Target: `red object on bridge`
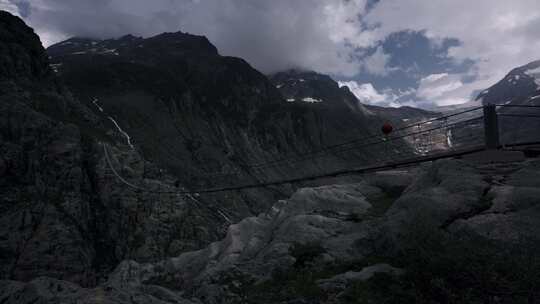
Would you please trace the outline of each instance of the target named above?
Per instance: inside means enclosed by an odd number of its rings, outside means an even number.
[[[381,130],[384,135],[389,135],[393,130],[393,126],[389,123],[385,123],[382,127]]]

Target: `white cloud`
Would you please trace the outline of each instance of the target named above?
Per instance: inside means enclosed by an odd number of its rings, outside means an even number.
[[[390,89],[379,91],[370,83],[365,83],[361,84],[356,81],[339,81],[339,86],[342,87],[346,86],[358,99],[361,103],[381,106],[398,107],[405,105],[411,105],[411,102],[403,102],[399,101],[402,97],[409,96],[416,91],[412,89],[407,90],[394,92]]]
[[[2,10],[10,12],[10,13],[15,15],[20,16],[19,12],[18,11],[18,7],[10,0],[0,0],[0,10]]]
[[[509,1],[503,0],[454,0],[450,1],[406,0],[382,0],[368,14],[363,21],[378,26],[371,34],[374,40],[383,40],[391,33],[407,30],[424,31],[426,35],[435,44],[447,38],[455,38],[460,41],[460,45],[449,48],[447,56],[456,62],[461,62],[469,59],[475,61],[474,68],[476,79],[473,83],[460,85],[455,79],[446,83],[445,93],[439,96],[437,103],[458,102],[468,99],[473,91],[485,88],[495,83],[513,68],[535,60],[539,59],[540,39],[540,1],[534,0]],[[462,77],[471,75],[457,75]],[[435,88],[432,93],[436,93]]]
[[[358,98],[360,102],[370,104],[375,104],[386,103],[390,102],[390,97],[386,95],[380,93],[375,89],[371,83],[361,84],[355,81],[349,81],[345,82],[339,82],[339,87],[347,86],[352,93]]]
[[[417,96],[428,99],[434,99],[439,98],[460,88],[464,85],[463,84],[458,75],[451,75],[445,73],[441,74],[433,74],[421,79],[419,87],[417,92]]]
[[[373,75],[381,76],[385,76],[397,69],[389,67],[388,66],[391,56],[388,54],[386,54],[380,45],[373,54],[363,59],[363,66],[365,71]]]
[[[423,78],[419,82],[419,86],[416,92],[417,103],[426,106],[445,106],[455,104],[461,104],[473,100],[472,92],[476,91],[480,88],[484,88],[488,86],[488,84],[481,80],[471,83],[464,83],[462,79],[463,75],[459,74],[454,74],[443,73],[439,74],[432,74]]]
[[[403,31],[422,31],[436,47],[441,47],[444,40],[450,38],[458,39],[460,44],[449,49],[446,56],[457,63],[472,59],[474,66],[467,74],[455,75],[454,81],[440,87],[421,90],[426,97],[434,98],[436,103],[456,102],[468,98],[473,91],[483,89],[495,83],[514,67],[539,59],[540,39],[540,1],[536,0],[380,0],[369,12],[364,11],[367,0],[248,0],[156,0],[152,1],[140,0],[0,0],[0,5],[13,11],[16,5],[25,2],[31,5],[30,15],[25,18],[38,32],[46,45],[74,35],[105,37],[120,36],[129,33],[146,36],[168,31],[180,30],[207,36],[218,48],[222,54],[242,57],[264,72],[272,72],[292,67],[304,68],[344,76],[353,76],[361,71],[377,76],[386,76],[396,68],[388,66],[391,54],[386,54],[380,44],[392,33]],[[375,53],[360,60],[363,50],[377,48]],[[473,84],[462,81],[466,76],[474,78]]]

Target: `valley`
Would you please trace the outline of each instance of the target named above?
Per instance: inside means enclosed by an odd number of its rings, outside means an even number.
[[[206,37],[179,32],[161,34],[145,38],[129,35],[114,39],[71,38],[45,49],[36,33],[19,18],[0,10],[0,303],[157,303],[486,303],[532,303],[539,298],[540,163],[537,157],[517,150],[485,151],[484,104],[507,105],[498,109],[501,146],[527,142],[530,151],[538,151],[540,119],[533,120],[539,102],[538,61],[511,71],[506,78],[480,94],[470,107],[429,111],[410,107],[388,108],[361,103],[347,87],[341,87],[328,75],[296,69],[265,75],[240,58],[223,56]],[[482,145],[481,152],[378,169],[368,173],[332,174],[339,172],[450,152]],[[394,126],[391,135],[380,133],[384,122]],[[510,155],[493,162],[490,153]],[[223,191],[241,185],[257,186]]]

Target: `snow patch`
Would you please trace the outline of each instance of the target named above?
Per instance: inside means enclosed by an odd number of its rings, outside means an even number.
[[[537,84],[538,88],[540,88],[540,67],[534,69],[530,69],[526,71],[525,70],[525,74],[533,78],[534,78],[535,83]]]
[[[290,98],[286,100],[288,101],[286,102],[295,102],[296,99],[292,98]]]
[[[540,67],[534,69],[530,69],[526,71],[525,70],[525,74],[529,75],[530,76],[536,77],[540,77]]]
[[[72,55],[78,55],[87,54],[87,52],[85,51],[80,51],[78,52],[73,52]]]
[[[319,103],[323,101],[321,100],[310,97],[305,97],[307,98],[303,98],[302,101],[310,103]]]
[[[107,55],[110,54],[118,56],[119,54],[116,49],[106,49],[102,51],[99,54]]]
[[[277,87],[275,88],[281,89],[279,88],[283,87],[283,84],[279,84],[275,86]]]
[[[60,63],[57,63],[55,64],[51,64],[49,65],[54,72],[57,73],[59,72],[59,68],[64,64]]]

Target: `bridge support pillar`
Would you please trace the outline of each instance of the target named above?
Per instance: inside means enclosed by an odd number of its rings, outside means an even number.
[[[485,140],[485,144],[487,149],[497,149],[500,145],[498,119],[495,105],[487,105],[483,107],[484,115],[484,122]]]

